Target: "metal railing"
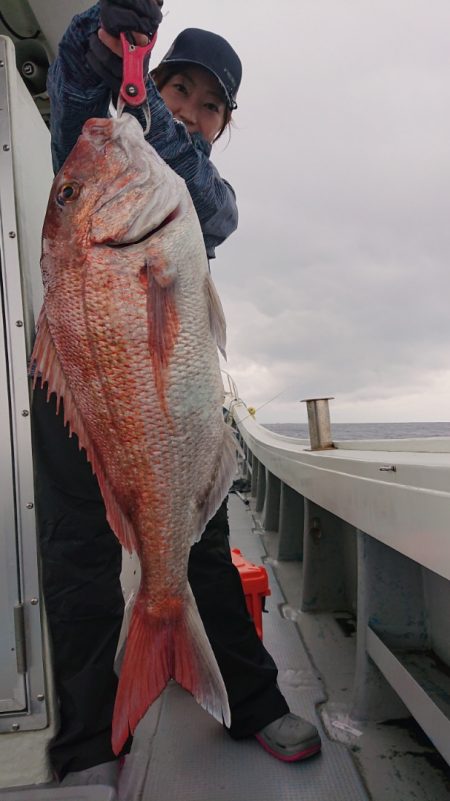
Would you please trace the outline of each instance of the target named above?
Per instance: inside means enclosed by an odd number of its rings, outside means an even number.
[[[450,453],[429,445],[426,453],[411,440],[399,452],[365,449],[366,443],[352,443],[351,449],[332,441],[327,399],[311,399],[310,442],[278,435],[258,424],[234,389],[226,399],[247,460],[245,468],[251,484],[255,507],[266,530],[278,533],[278,559],[303,559],[302,610],[310,612],[347,608],[357,616],[357,637],[354,687],[348,714],[355,720],[381,720],[412,715],[444,757],[450,763],[450,700],[448,673],[450,662],[450,634],[447,624],[450,611]]]

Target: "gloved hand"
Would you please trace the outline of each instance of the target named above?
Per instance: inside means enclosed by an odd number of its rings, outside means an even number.
[[[100,0],[100,15],[102,26],[112,36],[119,37],[120,32],[137,32],[150,35],[155,33],[162,19],[162,10],[163,0]]]
[[[118,96],[122,82],[123,68],[123,63],[122,59],[100,41],[97,33],[92,33],[89,39],[89,47],[86,56],[87,62],[94,71],[112,91],[113,95]],[[148,60],[145,68],[148,72]]]
[[[163,0],[100,0],[100,7],[103,38],[106,42],[101,41],[97,33],[90,35],[89,46],[86,56],[87,61],[94,71],[112,91],[114,95],[118,95],[122,80],[123,64],[120,56],[121,44],[118,38],[121,31],[149,36],[155,33],[162,18],[161,9],[163,5]],[[144,78],[148,72],[149,55],[144,62]]]

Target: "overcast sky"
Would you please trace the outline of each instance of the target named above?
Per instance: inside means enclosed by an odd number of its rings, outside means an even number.
[[[230,143],[216,144],[212,159],[236,189],[240,212],[240,229],[219,250],[211,268],[224,305],[228,326],[228,367],[246,403],[259,407],[279,392],[283,393],[256,416],[260,422],[303,422],[307,416],[301,398],[333,395],[332,420],[341,421],[450,420],[450,5],[448,0],[291,0],[280,3],[256,0],[217,2],[211,0],[164,0],[166,13],[153,64],[162,56],[175,33],[187,26],[206,27],[227,37],[243,60],[244,77]]]
[[[165,0],[165,16],[153,60],[155,65],[179,30],[191,26],[208,28],[227,37],[243,61],[244,77],[230,142],[216,144],[211,158],[236,189],[240,213],[239,229],[219,250],[211,268],[224,305],[228,327],[228,367],[246,403],[258,407],[280,392],[281,396],[259,411],[259,422],[304,422],[307,416],[301,398],[333,395],[332,420],[344,422],[450,420],[450,0],[260,0]]]

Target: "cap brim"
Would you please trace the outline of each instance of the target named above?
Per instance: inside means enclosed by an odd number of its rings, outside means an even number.
[[[192,59],[182,58],[170,58],[164,59],[160,62],[160,65],[173,63],[172,64],[180,63],[179,64],[187,63],[185,64],[192,64],[200,67],[204,69],[215,77],[224,93],[229,109],[233,110],[237,109],[237,105],[236,100],[232,97],[218,74],[213,70],[205,65],[201,62]]]

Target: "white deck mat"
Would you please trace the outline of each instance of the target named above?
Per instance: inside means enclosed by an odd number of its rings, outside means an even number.
[[[352,760],[351,754],[342,744],[329,741],[323,731],[315,706],[325,700],[320,679],[315,673],[294,623],[283,618],[278,607],[284,600],[277,582],[271,573],[270,578],[271,595],[266,606],[270,613],[263,616],[264,642],[278,665],[280,686],[292,711],[315,723],[320,730],[323,742],[322,753],[301,763],[285,764],[268,755],[253,738],[234,742],[218,723],[198,706],[190,695],[172,683],[149,711],[137,729],[132,751],[127,759],[120,786],[120,801],[368,801],[368,796]],[[251,513],[235,495],[230,495],[230,509],[231,547],[239,547],[248,560],[260,563],[265,552],[258,534],[252,530],[253,520]]]

